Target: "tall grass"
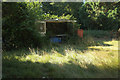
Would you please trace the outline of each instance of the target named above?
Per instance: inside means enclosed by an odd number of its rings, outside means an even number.
[[[51,44],[47,46],[43,46],[45,47],[41,49],[35,49],[29,48],[29,51],[23,50],[8,52],[3,52],[3,78],[23,78],[25,77],[30,78],[28,77],[35,78],[107,78],[105,77],[112,78],[117,78],[118,76],[118,41],[114,40],[109,41],[103,40],[101,40],[95,41],[93,37],[89,36],[87,36],[83,38],[83,40],[78,38],[74,38],[68,39],[70,40],[63,44]]]

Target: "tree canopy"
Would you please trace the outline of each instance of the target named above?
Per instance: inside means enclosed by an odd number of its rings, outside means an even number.
[[[16,48],[32,46],[41,46],[39,40],[41,40],[41,38],[38,33],[38,32],[35,28],[35,21],[38,20],[57,19],[68,19],[77,20],[77,24],[78,24],[80,28],[85,29],[107,30],[118,30],[118,29],[120,26],[120,2],[84,2],[86,3],[79,2],[75,3],[77,2],[14,2],[6,3],[8,2],[3,2],[2,5],[2,22],[3,28],[2,26],[3,44],[3,48],[5,49]]]

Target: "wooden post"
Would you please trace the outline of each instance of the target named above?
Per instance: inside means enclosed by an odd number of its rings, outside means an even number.
[[[78,36],[83,39],[83,29],[78,29],[77,32]]]

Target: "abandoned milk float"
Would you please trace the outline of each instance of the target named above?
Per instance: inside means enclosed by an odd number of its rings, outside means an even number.
[[[71,20],[61,19],[51,19],[51,20],[37,21],[36,22],[36,26],[38,31],[39,29],[39,33],[43,36],[47,35],[51,38],[51,42],[61,42],[61,40],[63,40],[67,35],[71,35],[73,32],[74,23],[77,22],[75,20]]]

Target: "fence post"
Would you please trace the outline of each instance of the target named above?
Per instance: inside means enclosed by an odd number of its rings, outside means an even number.
[[[78,29],[77,32],[78,36],[83,39],[83,29]]]

